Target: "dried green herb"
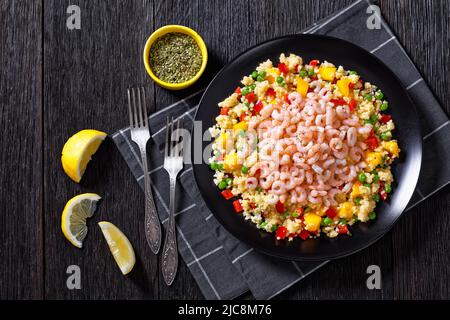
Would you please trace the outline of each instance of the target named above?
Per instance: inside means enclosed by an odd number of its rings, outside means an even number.
[[[168,33],[155,41],[150,49],[149,60],[153,73],[160,79],[166,82],[173,83],[181,83],[190,80],[197,74],[201,67],[202,63],[202,55],[199,47],[195,40],[190,36],[182,33]]]

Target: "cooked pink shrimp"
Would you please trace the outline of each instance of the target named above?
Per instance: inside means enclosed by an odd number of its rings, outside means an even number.
[[[246,179],[245,184],[246,188],[251,189],[251,190],[256,189],[256,188],[258,184],[258,183],[257,179],[253,177],[250,177]]]

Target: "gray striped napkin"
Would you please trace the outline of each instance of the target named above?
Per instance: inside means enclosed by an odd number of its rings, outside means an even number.
[[[209,299],[232,299],[249,290],[256,299],[270,299],[296,283],[326,263],[309,262],[305,263],[275,259],[259,253],[230,235],[218,222],[206,206],[197,189],[190,166],[185,165],[184,171],[180,174],[176,212],[179,247],[180,254],[192,273],[205,297]],[[359,0],[346,8],[312,26],[303,32],[329,35],[350,41],[373,53],[390,66],[400,79],[417,105],[421,117],[424,146],[423,165],[417,188],[408,206],[408,210],[448,184],[450,180],[450,171],[447,165],[435,165],[449,163],[450,153],[448,146],[450,141],[450,132],[449,119],[443,111],[416,68],[383,19],[381,17],[381,29],[370,30],[366,27],[367,9],[373,3],[368,0]],[[153,143],[149,143],[151,170],[155,200],[162,223],[166,225],[168,213],[168,176],[162,168],[163,158],[162,148],[164,141],[166,116],[180,118],[184,128],[191,128],[194,114],[201,95],[202,90],[150,116]],[[143,189],[143,173],[136,147],[130,141],[129,128],[124,128],[111,136],[139,184]]]

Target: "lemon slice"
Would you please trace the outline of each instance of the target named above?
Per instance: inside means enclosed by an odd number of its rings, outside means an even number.
[[[61,227],[64,235],[73,245],[79,248],[82,248],[82,243],[87,234],[88,230],[86,223],[86,219],[92,217],[97,207],[97,202],[102,198],[98,195],[93,193],[85,193],[76,196],[68,201],[63,211],[61,221]]]
[[[72,180],[78,183],[81,179],[86,169],[88,162],[91,160],[91,156],[97,151],[101,143],[105,138],[107,134],[100,131],[89,129],[80,131],[68,139],[63,148],[61,160],[64,171]]]
[[[106,240],[110,250],[115,260],[121,271],[124,275],[128,274],[133,268],[135,264],[135,254],[132,246],[128,239],[116,226],[109,222],[103,221],[98,223]]]

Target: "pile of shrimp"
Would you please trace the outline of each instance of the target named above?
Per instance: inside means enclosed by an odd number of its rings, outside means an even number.
[[[350,193],[358,172],[366,166],[364,159],[364,152],[367,148],[366,144],[358,139],[358,135],[367,136],[372,129],[372,125],[368,124],[362,126],[357,115],[351,113],[347,105],[341,105],[335,106],[332,100],[333,93],[326,87],[322,87],[318,81],[314,81],[310,83],[313,89],[304,99],[298,92],[293,92],[288,95],[288,101],[283,101],[276,104],[267,104],[261,111],[259,117],[252,117],[249,123],[249,131],[253,131],[258,137],[258,161],[251,169],[245,183],[247,188],[254,189],[258,185],[269,193],[269,203],[274,204],[279,201],[283,203],[287,201],[294,204],[303,205],[308,203],[319,204],[329,206],[337,204],[335,197],[338,193]]]

